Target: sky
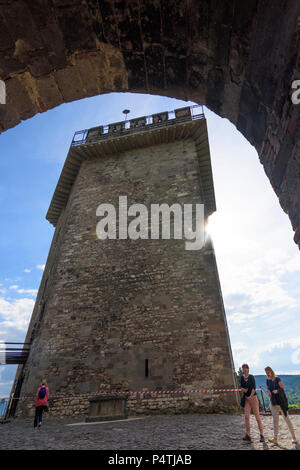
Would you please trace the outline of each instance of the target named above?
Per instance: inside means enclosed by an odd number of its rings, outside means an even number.
[[[244,361],[248,363],[253,374],[263,374],[265,365],[269,365],[279,374],[300,374],[300,323],[298,319],[300,300],[300,252],[293,240],[293,233],[288,216],[284,213],[259,161],[257,152],[227,119],[221,118],[204,107],[207,121],[217,210],[210,218],[208,229],[214,244],[233,356],[236,371]],[[129,119],[192,104],[165,97],[124,93],[112,93],[65,104],[23,122],[0,136],[0,341],[15,342],[24,340],[55,228],[45,219],[50,202],[75,131],[123,120],[122,110],[131,109]],[[9,395],[16,370],[16,366],[0,365],[0,398]]]

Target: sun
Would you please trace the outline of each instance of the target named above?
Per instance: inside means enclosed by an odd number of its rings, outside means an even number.
[[[205,233],[206,237],[208,237],[212,239],[214,239],[214,235],[216,234],[217,230],[217,225],[216,218],[214,218],[214,214],[210,215],[212,216],[209,216],[207,221],[205,225]]]

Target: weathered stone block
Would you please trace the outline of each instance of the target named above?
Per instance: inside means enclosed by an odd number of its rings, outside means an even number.
[[[97,145],[104,146],[103,140],[74,147],[77,152],[88,152],[90,157],[83,160],[71,188],[61,186],[68,196],[56,222],[56,233],[48,259],[28,334],[34,338],[30,356],[24,370],[26,378],[21,394],[26,394],[38,376],[46,377],[53,396],[70,389],[75,394],[64,413],[79,412],[78,407],[88,403],[88,397],[100,391],[141,392],[128,400],[128,407],[133,414],[136,408],[145,412],[192,412],[195,408],[192,397],[169,393],[154,393],[188,388],[193,389],[224,386],[234,388],[233,367],[226,329],[226,322],[215,263],[213,248],[209,242],[199,251],[185,250],[185,239],[150,239],[129,239],[99,240],[96,235],[97,216],[96,211],[100,203],[109,203],[118,208],[120,195],[127,195],[129,205],[142,201],[151,213],[151,204],[178,203],[180,195],[186,194],[186,201],[193,203],[206,203],[207,189],[203,190],[201,167],[198,163],[209,159],[208,146],[197,146],[193,137],[197,133],[207,140],[205,121],[179,118],[175,128],[165,134],[166,142],[162,141],[163,131],[170,128],[166,124],[167,112],[155,116],[157,129],[147,131],[147,126],[131,130],[131,148],[123,149],[123,142],[128,142],[128,135],[117,142],[114,134],[108,134],[107,138],[115,150],[104,155]],[[59,414],[62,408],[60,401],[53,403],[52,414]],[[217,396],[215,405],[224,403],[224,396]],[[46,301],[42,316],[39,305]],[[214,200],[212,181],[209,193]],[[233,393],[228,402],[236,402]],[[193,174],[196,179],[188,179],[187,174]],[[101,402],[102,408],[109,405]],[[208,213],[214,210],[213,204]]]
[[[92,422],[114,420],[127,419],[128,415],[126,407],[126,404],[128,396],[127,394],[113,394],[109,395],[97,396],[89,398],[90,407],[89,410],[89,415],[86,419],[86,422]]]

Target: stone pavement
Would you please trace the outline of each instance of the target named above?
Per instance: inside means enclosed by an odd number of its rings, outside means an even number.
[[[300,450],[300,415],[290,415],[299,441],[297,445],[292,444],[288,429],[282,417],[280,417],[279,428],[279,446],[275,446],[269,443],[263,444],[259,442],[259,434],[254,416],[251,416],[251,427],[252,443],[245,443],[242,439],[245,433],[243,415],[210,414],[208,415],[188,415],[156,416],[137,418],[129,418],[128,420],[86,424],[79,425],[75,423],[84,423],[84,418],[71,421],[52,419],[49,415],[45,416],[42,427],[33,429],[33,419],[26,419],[16,418],[7,423],[0,425],[0,450],[15,449],[29,450],[33,449],[48,450],[178,450],[260,450],[267,449],[271,450],[296,449]],[[262,416],[266,438],[273,438],[272,416]]]

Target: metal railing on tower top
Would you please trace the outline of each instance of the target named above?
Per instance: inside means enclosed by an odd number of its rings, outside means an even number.
[[[178,123],[200,119],[204,118],[203,106],[199,105],[194,105],[170,111],[167,111],[131,119],[100,126],[78,131],[74,134],[71,146],[77,146],[92,143],[98,141],[131,134],[145,130],[149,130],[173,125]]]

